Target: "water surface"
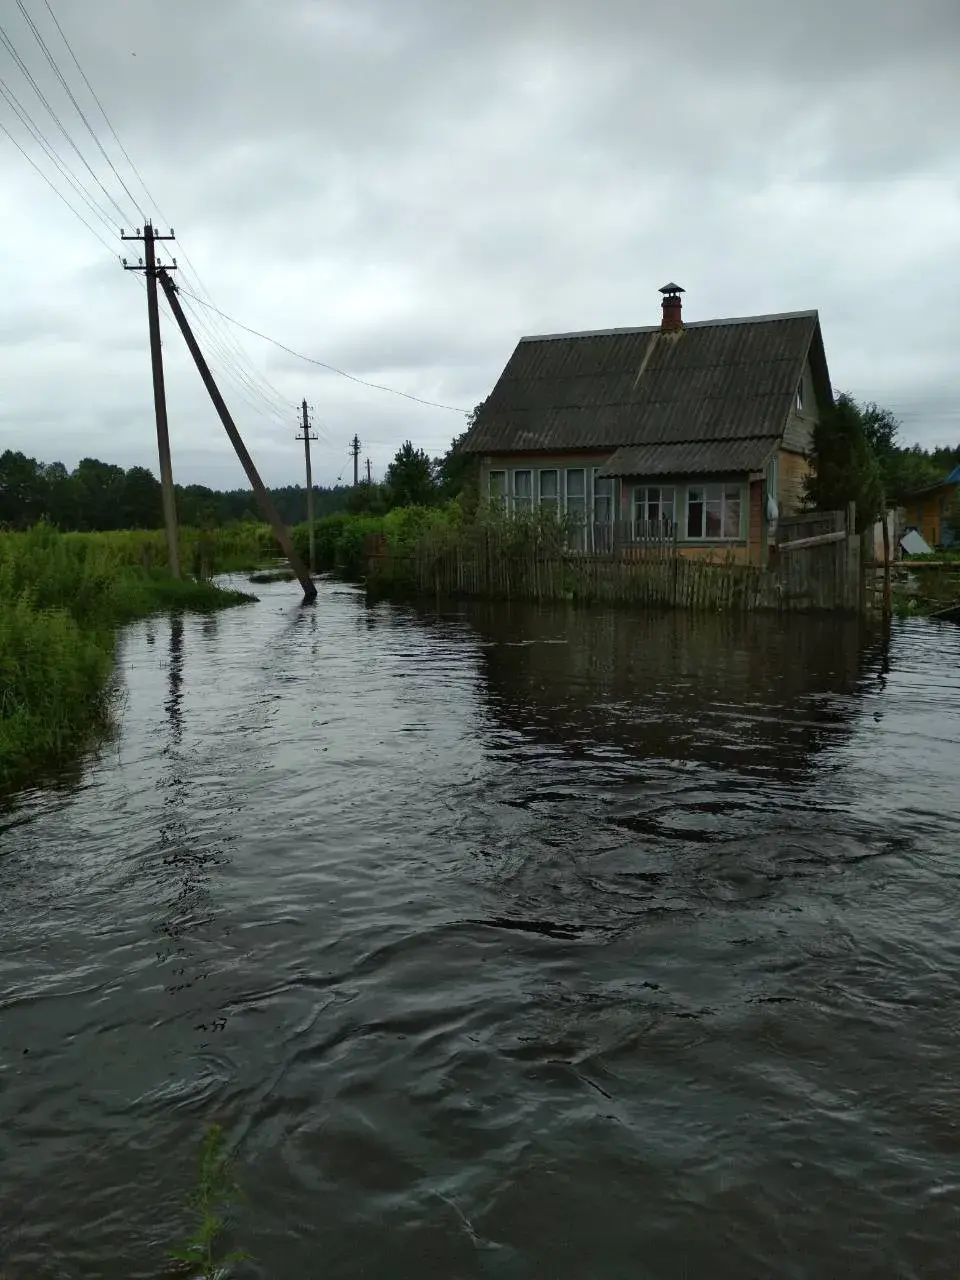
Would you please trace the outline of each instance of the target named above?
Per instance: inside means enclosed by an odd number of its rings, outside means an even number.
[[[162,619],[131,628],[122,640],[122,729],[76,783],[23,796],[0,816],[0,1257],[13,1278],[162,1276],[164,1250],[181,1237],[197,1144],[211,1119],[228,1126],[249,1198],[235,1238],[258,1256],[248,1274],[268,1277],[513,1278],[954,1277],[958,1274],[960,914],[960,629],[918,621],[896,625],[889,643],[847,620],[657,616],[496,605],[428,613],[368,603],[354,588],[327,582],[310,610],[288,583],[260,588],[261,604],[208,618]]]

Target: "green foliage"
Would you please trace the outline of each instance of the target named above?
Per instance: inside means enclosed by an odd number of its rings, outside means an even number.
[[[351,515],[381,515],[386,513],[390,504],[390,495],[384,486],[363,481],[349,491],[345,503],[345,511]]]
[[[878,516],[883,506],[883,484],[880,467],[869,441],[861,410],[850,396],[841,393],[836,403],[814,428],[813,460],[815,469],[806,482],[806,497],[810,506],[818,510],[842,510],[851,502],[856,503],[858,528],[864,528]]]
[[[436,501],[438,494],[432,462],[424,450],[417,448],[408,440],[401,446],[387,470],[385,487],[388,491],[390,506],[430,506]]]
[[[372,535],[383,535],[389,547],[411,546],[427,528],[455,523],[461,519],[460,505],[454,502],[441,507],[396,507],[383,516],[338,514],[316,521],[314,527],[317,568],[322,571],[336,571],[353,578],[362,578],[366,572],[367,558],[367,539]],[[294,545],[302,555],[306,555],[309,542],[308,525],[301,525],[292,530]]]
[[[446,454],[435,462],[435,473],[441,496],[448,500],[466,494],[475,495],[478,487],[479,477],[479,456],[463,453],[463,446],[469,433],[466,431],[455,438]],[[481,406],[477,406],[471,416],[474,421]]]
[[[163,521],[160,483],[151,471],[143,467],[123,468],[85,457],[71,473],[61,462],[45,464],[8,449],[0,454],[0,528],[25,529],[42,519],[63,530],[87,532],[161,528]],[[235,522],[254,523],[263,519],[251,490],[217,491],[202,485],[177,486],[176,493],[178,516],[183,525],[206,529]],[[271,490],[271,496],[283,520],[291,525],[306,518],[306,495],[303,486],[292,485]],[[349,490],[342,485],[327,489],[314,486],[314,512],[319,517],[343,508]]]
[[[49,526],[40,525],[25,533],[0,534],[0,792],[20,783],[40,768],[64,763],[110,723],[109,681],[113,666],[116,628],[137,618],[170,609],[205,611],[248,600],[247,596],[220,590],[208,581],[174,581],[151,561],[149,534],[61,535]]]
[[[882,493],[888,501],[898,500],[913,491],[942,480],[960,461],[960,447],[925,450],[919,445],[900,445],[902,425],[891,411],[871,402],[859,404],[848,394],[842,394],[837,401],[836,412],[839,416],[839,436],[836,450],[827,443],[825,470],[830,473],[829,487],[836,492],[852,492],[851,500],[858,500],[858,512],[874,500],[875,481],[863,452],[863,443],[876,463]],[[814,446],[816,456],[824,446],[824,435],[830,428],[825,423]],[[859,419],[860,433],[853,425],[854,415]],[[846,478],[842,484],[838,477],[838,469]],[[862,432],[862,443],[855,439]]]
[[[194,1218],[193,1228],[186,1243],[168,1255],[172,1260],[189,1264],[191,1275],[208,1280],[224,1280],[234,1263],[249,1260],[250,1255],[243,1251],[233,1251],[219,1256],[217,1248],[224,1229],[226,1210],[243,1197],[234,1175],[234,1158],[225,1150],[223,1128],[215,1123],[208,1129],[201,1148],[197,1184],[189,1199],[189,1208]]]

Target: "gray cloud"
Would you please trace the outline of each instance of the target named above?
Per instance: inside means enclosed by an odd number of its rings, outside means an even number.
[[[674,277],[687,287],[687,313],[698,318],[819,307],[834,384],[901,411],[907,436],[932,444],[960,438],[959,320],[953,298],[960,259],[959,10],[954,0],[881,7],[863,0],[797,5],[760,0],[647,7],[632,0],[409,0],[323,0],[87,1],[80,14],[53,0],[83,66],[166,217],[221,308],[294,348],[371,380],[469,410],[488,391],[520,334],[654,322],[659,283]],[[152,410],[143,293],[0,136],[4,290],[0,303],[0,443],[71,463],[89,452],[117,462],[153,464]],[[327,483],[345,471],[348,437],[358,431],[379,473],[407,436],[438,454],[463,426],[459,416],[361,388],[229,327],[202,309],[201,338],[269,483],[298,480],[301,454],[293,438],[295,405],[306,395],[322,427],[317,473]],[[164,323],[174,461],[180,479],[232,485],[244,479],[176,331]],[[13,17],[2,20],[97,172],[125,209],[130,202],[60,92],[25,27]],[[79,98],[85,92],[42,7],[27,0]],[[3,52],[0,71],[55,141],[56,132]],[[82,98],[128,186],[142,194],[93,105]],[[0,116],[41,165],[45,160],[0,103]]]

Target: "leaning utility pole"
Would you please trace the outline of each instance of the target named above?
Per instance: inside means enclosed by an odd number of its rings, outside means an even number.
[[[353,458],[354,488],[359,484],[359,456],[361,444],[356,433],[350,445],[350,452]]]
[[[371,461],[369,457],[366,460],[366,481],[368,485],[372,485],[372,478]]]
[[[181,577],[177,517],[167,416],[159,320],[155,242],[175,239],[173,229],[168,236],[158,235],[151,223],[145,223],[142,234],[138,228],[136,234],[128,235],[121,230],[121,240],[142,241],[145,247],[145,259],[140,259],[138,265],[131,265],[123,258],[124,270],[144,271],[146,278],[149,334],[163,507],[170,572],[175,579]],[[165,269],[176,269],[176,259]]]
[[[169,305],[178,324],[203,381],[250,482],[263,514],[272,526],[278,542],[302,586],[306,603],[316,599],[317,591],[308,571],[304,566],[294,547],[289,533],[269,495],[238,431],[195,338],[177,297],[176,287],[165,268],[161,267],[157,274]]]
[[[302,402],[302,428],[303,434],[296,437],[297,441],[303,439],[305,450],[307,516],[309,543],[309,569],[311,573],[315,572],[315,540],[313,490],[310,442],[318,439],[317,435],[311,435],[307,402],[305,398]]]

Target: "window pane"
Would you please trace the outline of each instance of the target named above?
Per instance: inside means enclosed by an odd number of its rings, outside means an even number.
[[[719,497],[706,501],[705,537],[710,538],[720,538],[722,534],[722,501]]]
[[[692,538],[703,538],[704,522],[704,498],[702,489],[691,488],[688,492],[687,523],[687,537]]]
[[[556,500],[558,493],[558,472],[555,470],[544,470],[539,473],[540,498],[542,503],[545,500]]]
[[[585,471],[582,469],[572,469],[567,471],[566,476],[568,501],[571,498],[585,499]]]
[[[609,477],[595,477],[594,484],[594,519],[597,524],[612,525],[614,514],[614,480]]]
[[[516,512],[529,512],[532,508],[532,472],[528,470],[518,470],[513,473],[513,488]]]
[[[675,518],[675,490],[672,488],[665,488],[660,491],[661,499],[661,518],[666,525],[673,526]]]
[[[726,489],[724,502],[723,525],[722,537],[736,539],[740,537],[741,502],[740,488]]]
[[[489,472],[489,492],[491,498],[502,499],[506,496],[506,472],[502,470],[498,470]]]

